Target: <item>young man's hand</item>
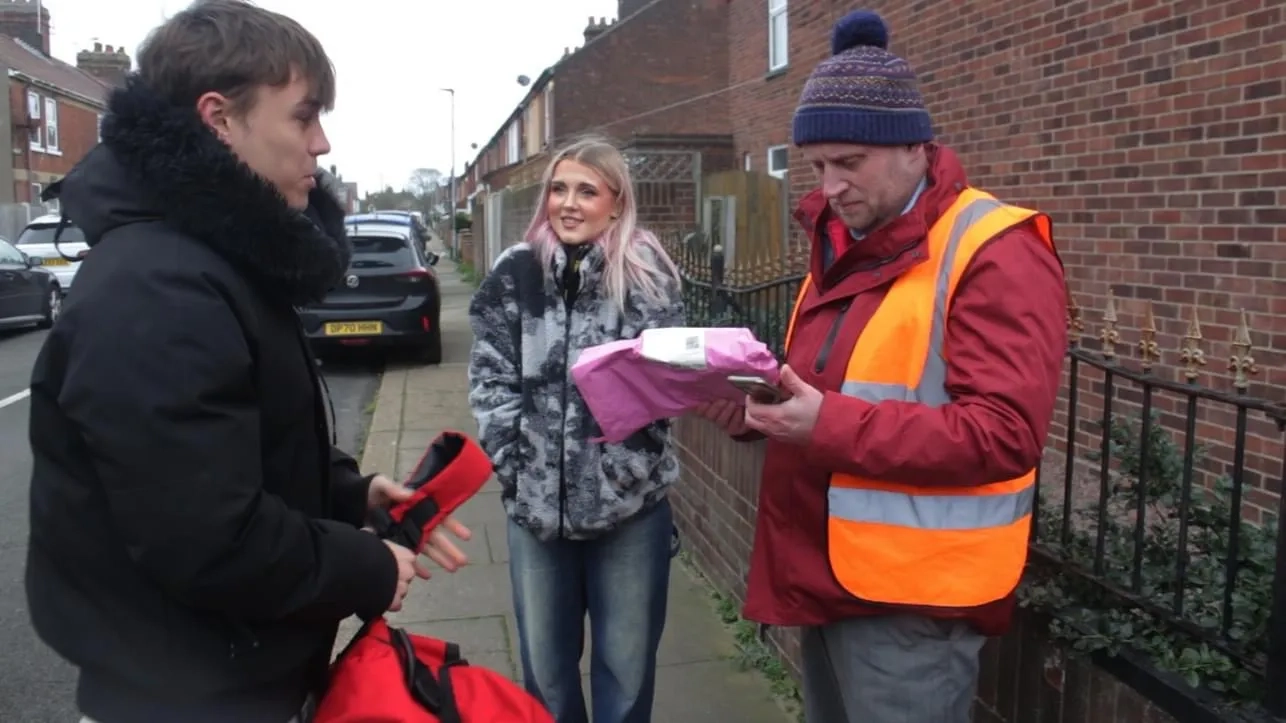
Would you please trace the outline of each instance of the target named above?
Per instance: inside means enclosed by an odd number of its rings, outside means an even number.
[[[408,593],[415,577],[428,578],[430,573],[417,562],[418,556],[410,550],[390,541],[385,541],[397,563],[398,569],[398,581],[394,596],[387,610],[395,612],[401,609],[403,601]]]

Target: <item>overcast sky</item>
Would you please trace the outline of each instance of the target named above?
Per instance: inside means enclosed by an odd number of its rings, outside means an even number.
[[[526,75],[533,79],[562,56],[563,48],[581,45],[588,16],[615,18],[617,0],[258,0],[256,4],[294,17],[321,39],[337,68],[338,90],[336,109],[324,121],[334,151],[321,162],[336,165],[345,179],[358,181],[362,195],[383,183],[401,188],[414,168],[432,167],[448,173],[451,161],[450,96],[440,88],[456,89],[456,167],[458,172],[474,155],[470,143],[484,144],[525,94],[516,77]],[[125,47],[132,57],[147,33],[167,16],[191,4],[186,0],[42,0],[51,17],[53,55],[74,65],[76,53],[96,42]]]

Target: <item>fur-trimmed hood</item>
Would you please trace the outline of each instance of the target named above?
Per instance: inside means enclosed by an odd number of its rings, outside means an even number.
[[[343,209],[321,182],[311,193],[308,212],[291,209],[282,195],[237,158],[200,119],[194,109],[174,107],[153,92],[135,74],[111,94],[102,129],[102,141],[62,181],[58,193],[67,217],[82,229],[90,247],[99,242],[108,231],[133,222],[162,220],[181,233],[203,242],[248,275],[284,294],[295,305],[317,301],[342,278],[351,256],[351,246],[345,235]]]

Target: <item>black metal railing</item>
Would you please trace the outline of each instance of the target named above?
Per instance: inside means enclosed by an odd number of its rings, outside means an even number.
[[[1286,715],[1286,540],[1278,531],[1286,515],[1286,439],[1286,405],[1250,395],[1251,376],[1258,373],[1244,312],[1227,354],[1232,392],[1198,384],[1207,362],[1195,309],[1177,357],[1185,382],[1169,380],[1154,371],[1162,357],[1150,303],[1145,307],[1138,333],[1136,369],[1123,366],[1116,353],[1120,341],[1115,300],[1109,296],[1100,335],[1101,352],[1080,347],[1083,325],[1074,302],[1069,313],[1070,349],[1061,460],[1047,461],[1037,478],[1038,500],[1032,527],[1032,562],[1048,573],[1027,579],[1027,598],[1052,612],[1068,637],[1080,639],[1085,647],[1144,652],[1158,668],[1174,674],[1194,689],[1219,694],[1221,702],[1257,702],[1272,715]]]
[[[662,239],[667,250],[681,271],[683,282],[683,295],[688,323],[695,326],[726,326],[747,327],[780,358],[784,360],[784,340],[791,313],[804,275],[796,255],[785,256],[770,263],[758,263],[751,267],[727,269],[721,247],[717,244],[711,245],[703,235],[696,233],[681,239]]]

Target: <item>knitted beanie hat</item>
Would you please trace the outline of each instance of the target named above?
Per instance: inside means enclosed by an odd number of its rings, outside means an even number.
[[[888,51],[888,29],[882,18],[873,11],[856,10],[843,17],[833,28],[831,43],[832,56],[819,63],[806,82],[793,121],[793,140],[796,145],[831,142],[870,145],[899,145],[927,142],[933,139],[931,121],[918,88],[916,76],[906,61]]]

